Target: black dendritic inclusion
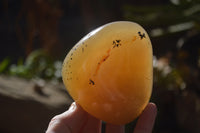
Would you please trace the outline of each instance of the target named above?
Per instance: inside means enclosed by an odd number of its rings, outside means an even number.
[[[112,44],[113,46],[113,48],[121,46],[121,42],[120,44],[121,40],[114,40]]]
[[[95,82],[91,79],[89,79],[89,84],[94,85],[95,85]]]
[[[145,33],[141,33],[139,30],[138,35],[139,35],[141,39],[146,38]]]

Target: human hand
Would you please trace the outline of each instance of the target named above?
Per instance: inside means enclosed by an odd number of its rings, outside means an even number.
[[[61,114],[54,117],[50,122],[47,130],[46,133],[101,133],[101,121],[94,117],[89,114],[82,109],[81,106],[74,102],[67,111]],[[136,126],[134,130],[134,133],[151,133],[153,128],[154,123],[157,113],[157,108],[155,104],[153,103],[149,103],[144,110],[140,116],[137,122]],[[106,133],[124,133],[124,125],[118,125],[106,124]]]

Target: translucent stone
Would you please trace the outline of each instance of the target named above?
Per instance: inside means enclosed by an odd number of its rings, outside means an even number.
[[[67,55],[64,61],[62,71],[63,81],[69,93],[75,101],[81,105],[84,110],[97,118],[112,124],[125,124],[130,122],[139,116],[149,101],[152,90],[153,71],[152,64],[152,49],[151,42],[147,33],[141,26],[135,23],[126,21],[119,21],[117,22],[109,23],[98,28],[88,34],[79,41],[71,50]]]

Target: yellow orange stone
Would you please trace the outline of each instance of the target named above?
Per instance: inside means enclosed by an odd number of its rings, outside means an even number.
[[[125,124],[132,121],[139,116],[149,101],[152,90],[153,71],[152,64],[152,49],[151,42],[147,33],[141,26],[136,23],[125,21],[119,21],[117,22],[109,23],[98,28],[91,32],[80,40],[71,50],[67,55],[64,61],[62,71],[63,81],[69,93],[76,102],[80,104],[85,111],[99,119],[114,124]]]

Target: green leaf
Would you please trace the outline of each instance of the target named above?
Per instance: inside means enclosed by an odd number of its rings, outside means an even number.
[[[8,67],[10,63],[10,59],[9,58],[5,58],[0,64],[0,73],[3,73]]]

